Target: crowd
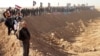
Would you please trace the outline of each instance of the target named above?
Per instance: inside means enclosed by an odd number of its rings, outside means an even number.
[[[27,24],[23,19],[23,14],[22,14],[20,9],[14,8],[16,9],[13,9],[10,7],[7,9],[6,10],[3,14],[3,15],[6,20],[5,19],[5,24],[8,30],[8,35],[10,35],[12,30],[14,31],[14,35],[18,38],[17,39],[22,41],[23,45],[23,49],[24,53],[23,51],[23,56],[29,56],[29,48],[30,44],[29,46],[30,38],[30,34],[27,28]]]
[[[23,19],[23,17],[30,15],[33,16],[40,15],[45,13],[60,12],[72,12],[76,10],[90,10],[91,7],[77,7],[75,8],[71,7],[73,8],[59,7],[53,7],[47,8],[49,7],[43,8],[34,8],[30,9],[24,8],[20,10],[21,9],[15,8],[13,9],[10,7],[7,9],[6,10],[3,14],[3,15],[6,20],[5,19],[5,24],[8,30],[8,35],[10,35],[12,30],[14,31],[14,36],[15,34],[17,38],[22,41],[23,45],[23,51],[24,49],[23,56],[28,56],[29,54],[29,46],[30,38],[30,34],[27,28],[27,24]]]
[[[5,25],[7,26],[8,30],[8,35],[10,35],[11,31],[14,30],[15,34],[17,30],[17,28],[16,30],[17,25],[22,19],[23,16],[22,15],[19,9],[13,9],[10,7],[7,9],[6,10],[3,14],[3,15],[6,20],[5,21]]]

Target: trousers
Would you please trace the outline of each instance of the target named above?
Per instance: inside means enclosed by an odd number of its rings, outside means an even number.
[[[29,56],[29,52],[30,42],[29,40],[25,40],[21,42],[23,42],[23,56]]]

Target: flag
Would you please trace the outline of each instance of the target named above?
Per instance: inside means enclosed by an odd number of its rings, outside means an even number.
[[[36,1],[33,1],[33,6],[37,5],[36,4]]]
[[[18,9],[23,8],[21,6],[17,5],[15,5],[15,8]]]

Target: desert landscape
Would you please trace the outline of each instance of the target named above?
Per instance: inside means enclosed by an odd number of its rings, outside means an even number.
[[[84,10],[76,12],[76,11],[69,14],[63,14],[61,13],[57,14],[53,13],[44,15],[32,16],[23,17],[25,18],[23,19],[27,22],[29,31],[30,31],[31,35],[30,52],[30,56],[100,56],[100,33],[100,12],[97,10]],[[3,22],[1,23],[0,24],[0,56],[22,56],[23,51],[22,46],[21,40],[20,42],[13,34],[13,32],[9,37],[7,34],[7,29]]]

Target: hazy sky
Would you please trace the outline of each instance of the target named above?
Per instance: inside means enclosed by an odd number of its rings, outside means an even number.
[[[35,1],[37,2],[36,6],[39,6],[40,2],[43,2],[43,6],[47,6],[48,2],[50,2],[52,6],[57,6],[59,1],[59,6],[66,6],[66,3],[79,4],[84,4],[88,3],[88,5],[94,5],[100,7],[100,0],[34,0]],[[32,7],[32,4],[33,0],[6,0],[0,0],[0,7],[10,7],[8,6],[14,7],[16,3],[18,5],[19,5],[23,7]]]

